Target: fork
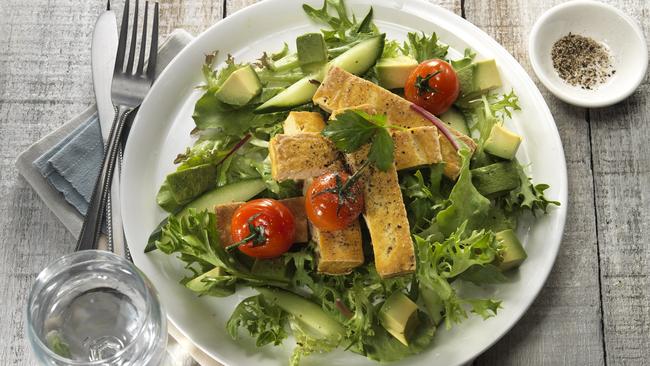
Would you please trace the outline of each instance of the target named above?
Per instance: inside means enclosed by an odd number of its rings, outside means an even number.
[[[76,250],[96,249],[109,195],[120,144],[127,119],[137,110],[151,87],[155,78],[158,44],[158,29],[159,7],[157,1],[154,6],[153,23],[150,42],[148,63],[145,71],[145,54],[147,42],[147,25],[149,9],[149,2],[145,2],[145,8],[141,40],[137,67],[134,72],[137,39],[139,0],[136,0],[133,21],[132,34],[128,54],[126,46],[129,29],[129,0],[125,0],[124,8],[114,72],[111,89],[111,96],[115,109],[115,117],[109,135],[103,158],[101,170],[96,182],[85,219],[78,238]]]

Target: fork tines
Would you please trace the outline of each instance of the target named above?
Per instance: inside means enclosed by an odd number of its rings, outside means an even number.
[[[132,19],[133,23],[126,67],[124,63],[126,58],[127,49],[126,46],[129,29],[130,11],[130,1],[126,0],[124,6],[123,14],[115,66],[115,73],[121,73],[154,79],[158,44],[158,32],[159,4],[155,1],[154,8],[152,34],[149,49],[147,66],[145,71],[145,54],[148,36],[149,1],[145,2],[143,22],[141,35],[140,48],[137,66],[134,74],[134,68],[136,53],[138,26],[139,4],[139,0],[136,0]]]

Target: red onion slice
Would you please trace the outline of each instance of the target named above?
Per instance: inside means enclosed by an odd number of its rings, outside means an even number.
[[[446,126],[444,122],[431,113],[425,109],[411,102],[410,108],[418,113],[428,120],[439,129],[442,133],[450,142],[456,151],[460,150],[460,147],[457,142],[453,135]]]

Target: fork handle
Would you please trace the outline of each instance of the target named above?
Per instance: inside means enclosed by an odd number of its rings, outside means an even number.
[[[111,128],[105,149],[101,169],[97,179],[85,218],[77,242],[76,251],[92,249],[96,249],[101,231],[101,226],[105,213],[107,201],[113,176],[118,154],[118,149],[127,118],[134,109],[120,106],[115,108],[115,118]]]

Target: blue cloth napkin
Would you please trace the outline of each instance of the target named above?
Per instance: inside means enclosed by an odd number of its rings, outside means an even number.
[[[97,177],[99,173],[103,156],[104,148],[99,121],[96,112],[82,123],[70,134],[33,162],[35,167],[47,181],[53,187],[63,195],[66,201],[72,205],[82,216],[86,214]]]

